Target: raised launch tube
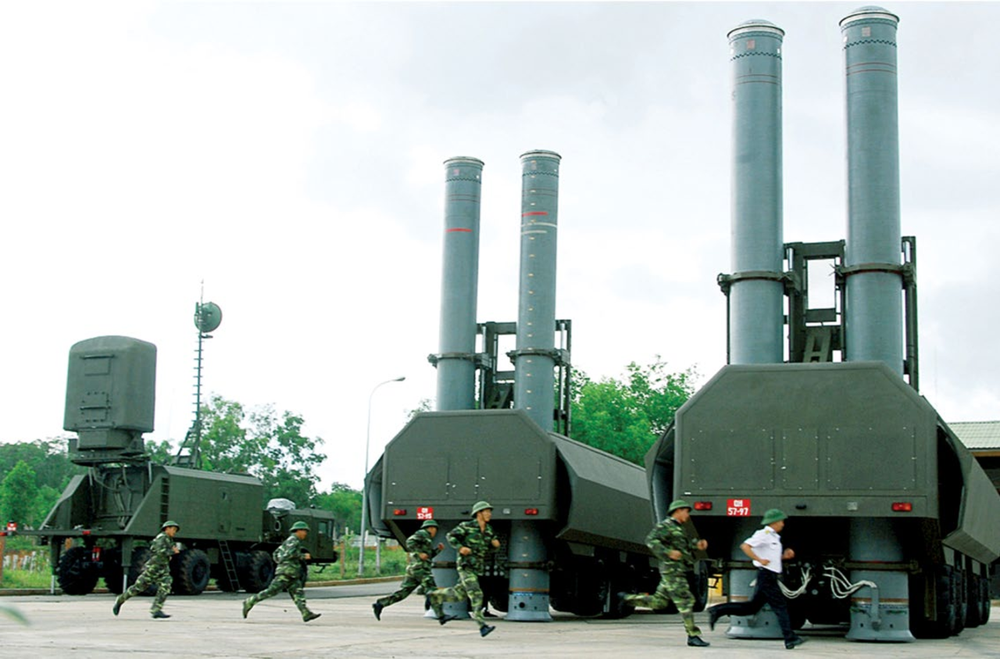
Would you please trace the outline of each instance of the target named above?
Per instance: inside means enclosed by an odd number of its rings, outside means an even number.
[[[783,359],[783,317],[784,289],[782,279],[783,248],[782,213],[782,43],[784,31],[768,21],[750,20],[739,25],[728,33],[733,74],[733,130],[731,218],[732,242],[730,288],[728,299],[730,324],[729,341],[730,364],[782,363]]]
[[[896,36],[898,17],[879,7],[867,6],[854,11],[840,22],[845,60],[847,137],[848,213],[844,273],[847,277],[845,320],[845,361],[882,361],[902,376],[903,369],[902,342],[902,296],[897,70]]]
[[[481,194],[482,171],[484,163],[476,158],[456,157],[444,161],[446,173],[445,216],[439,345],[440,353],[435,355],[437,370],[437,411],[473,409],[475,401],[475,354]]]
[[[522,154],[522,197],[519,307],[515,359],[515,406],[523,410],[547,433],[553,430],[555,346],[555,308],[559,165],[562,156],[552,151],[537,150]],[[512,524],[509,552],[510,584],[508,619],[516,621],[551,621],[549,611],[549,576],[543,565],[547,559],[545,546],[537,523],[515,520]]]

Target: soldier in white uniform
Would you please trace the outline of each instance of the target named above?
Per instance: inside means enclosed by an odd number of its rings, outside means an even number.
[[[767,602],[776,615],[783,634],[786,649],[792,649],[805,642],[792,628],[787,608],[787,602],[779,586],[778,579],[782,571],[782,560],[791,560],[795,555],[793,549],[783,549],[780,534],[784,527],[787,515],[779,509],[770,509],[765,514],[762,521],[762,528],[757,531],[741,545],[741,550],[753,561],[753,565],[758,568],[755,591],[751,600],[744,602],[732,602],[718,605],[709,609],[709,623],[712,630],[721,616],[750,616],[756,614]]]

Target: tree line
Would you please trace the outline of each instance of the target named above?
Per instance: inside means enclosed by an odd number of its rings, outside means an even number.
[[[266,499],[287,497],[301,507],[314,506],[334,513],[339,532],[357,533],[360,527],[362,492],[342,483],[333,483],[327,491],[318,491],[318,469],[325,459],[323,438],[303,435],[304,418],[289,411],[277,412],[273,405],[249,407],[215,394],[202,409],[201,467],[212,471],[249,474],[263,481]],[[694,392],[695,371],[671,372],[659,357],[650,365],[628,364],[622,378],[607,377],[596,380],[577,370],[572,386],[572,438],[641,465],[646,452],[672,421],[677,410]],[[68,461],[66,437],[0,445],[0,522],[11,520],[34,527],[42,523],[73,475],[85,473],[85,469]],[[153,462],[169,462],[173,448],[168,442],[145,441]],[[429,409],[423,402],[415,411]]]

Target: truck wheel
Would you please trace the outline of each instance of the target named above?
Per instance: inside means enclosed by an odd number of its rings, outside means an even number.
[[[911,632],[919,638],[936,639],[949,638],[956,626],[957,607],[953,596],[954,590],[951,567],[947,566],[939,571],[928,573],[916,582],[917,586],[912,592],[910,612],[915,615],[911,620]],[[928,619],[924,614],[925,607],[924,603],[926,591],[933,591],[935,620]]]
[[[146,547],[138,547],[133,550],[132,557],[132,561],[129,569],[128,582],[130,587],[135,583],[149,559],[151,554],[150,550]],[[146,596],[151,596],[155,595],[157,590],[155,586],[151,586],[138,594]]]
[[[699,562],[693,571],[687,573],[687,578],[691,592],[695,601],[693,609],[694,612],[700,612],[704,611],[707,605],[709,596],[709,581],[707,568],[704,564]]]
[[[950,628],[953,635],[958,635],[964,630],[967,613],[966,588],[965,582],[966,576],[964,572],[957,569],[952,569],[950,577],[952,592],[952,599],[954,607],[954,618]]]
[[[966,579],[966,611],[965,626],[968,628],[978,627],[982,622],[980,617],[981,611],[980,594],[981,596],[980,577],[974,574],[967,574]]]
[[[988,623],[991,611],[991,597],[989,580],[984,577],[981,581],[980,606],[981,604],[980,615],[980,619],[982,624]]]
[[[266,552],[262,550],[255,550],[250,553],[249,564],[246,570],[241,572],[239,576],[240,581],[247,593],[255,593],[259,592],[267,587],[273,577],[275,568],[274,563],[270,555]]]
[[[70,595],[85,595],[91,593],[96,585],[100,575],[90,559],[90,550],[84,547],[72,547],[61,556],[57,570],[57,579],[63,592]]]
[[[123,577],[121,557],[121,549],[114,546],[114,548],[105,549],[102,553],[102,570],[101,575],[108,590],[112,593],[117,595],[123,592]]]
[[[211,570],[211,565],[206,553],[199,549],[187,549],[178,554],[171,563],[171,570],[173,578],[173,589],[175,593],[185,595],[197,595],[203,592],[208,583]]]

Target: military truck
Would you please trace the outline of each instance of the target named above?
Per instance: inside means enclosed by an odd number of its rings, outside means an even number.
[[[212,576],[221,590],[257,592],[267,587],[275,571],[271,553],[289,534],[289,527],[299,520],[308,523],[311,530],[305,542],[314,564],[336,562],[334,518],[328,511],[300,509],[284,498],[264,503],[265,489],[261,481],[250,475],[215,473],[185,466],[153,464],[145,450],[142,434],[153,430],[155,387],[156,348],[152,343],[121,336],[104,336],[81,341],[70,349],[64,428],[78,434],[68,442],[71,462],[89,467],[87,473],[74,476],[39,529],[20,533],[39,536],[51,547],[54,576],[64,593],[78,595],[90,593],[101,578],[110,592],[119,593],[136,579],[150,554],[146,546],[169,518],[181,523],[176,538],[182,551],[171,560],[174,593],[196,595],[204,590]]]

